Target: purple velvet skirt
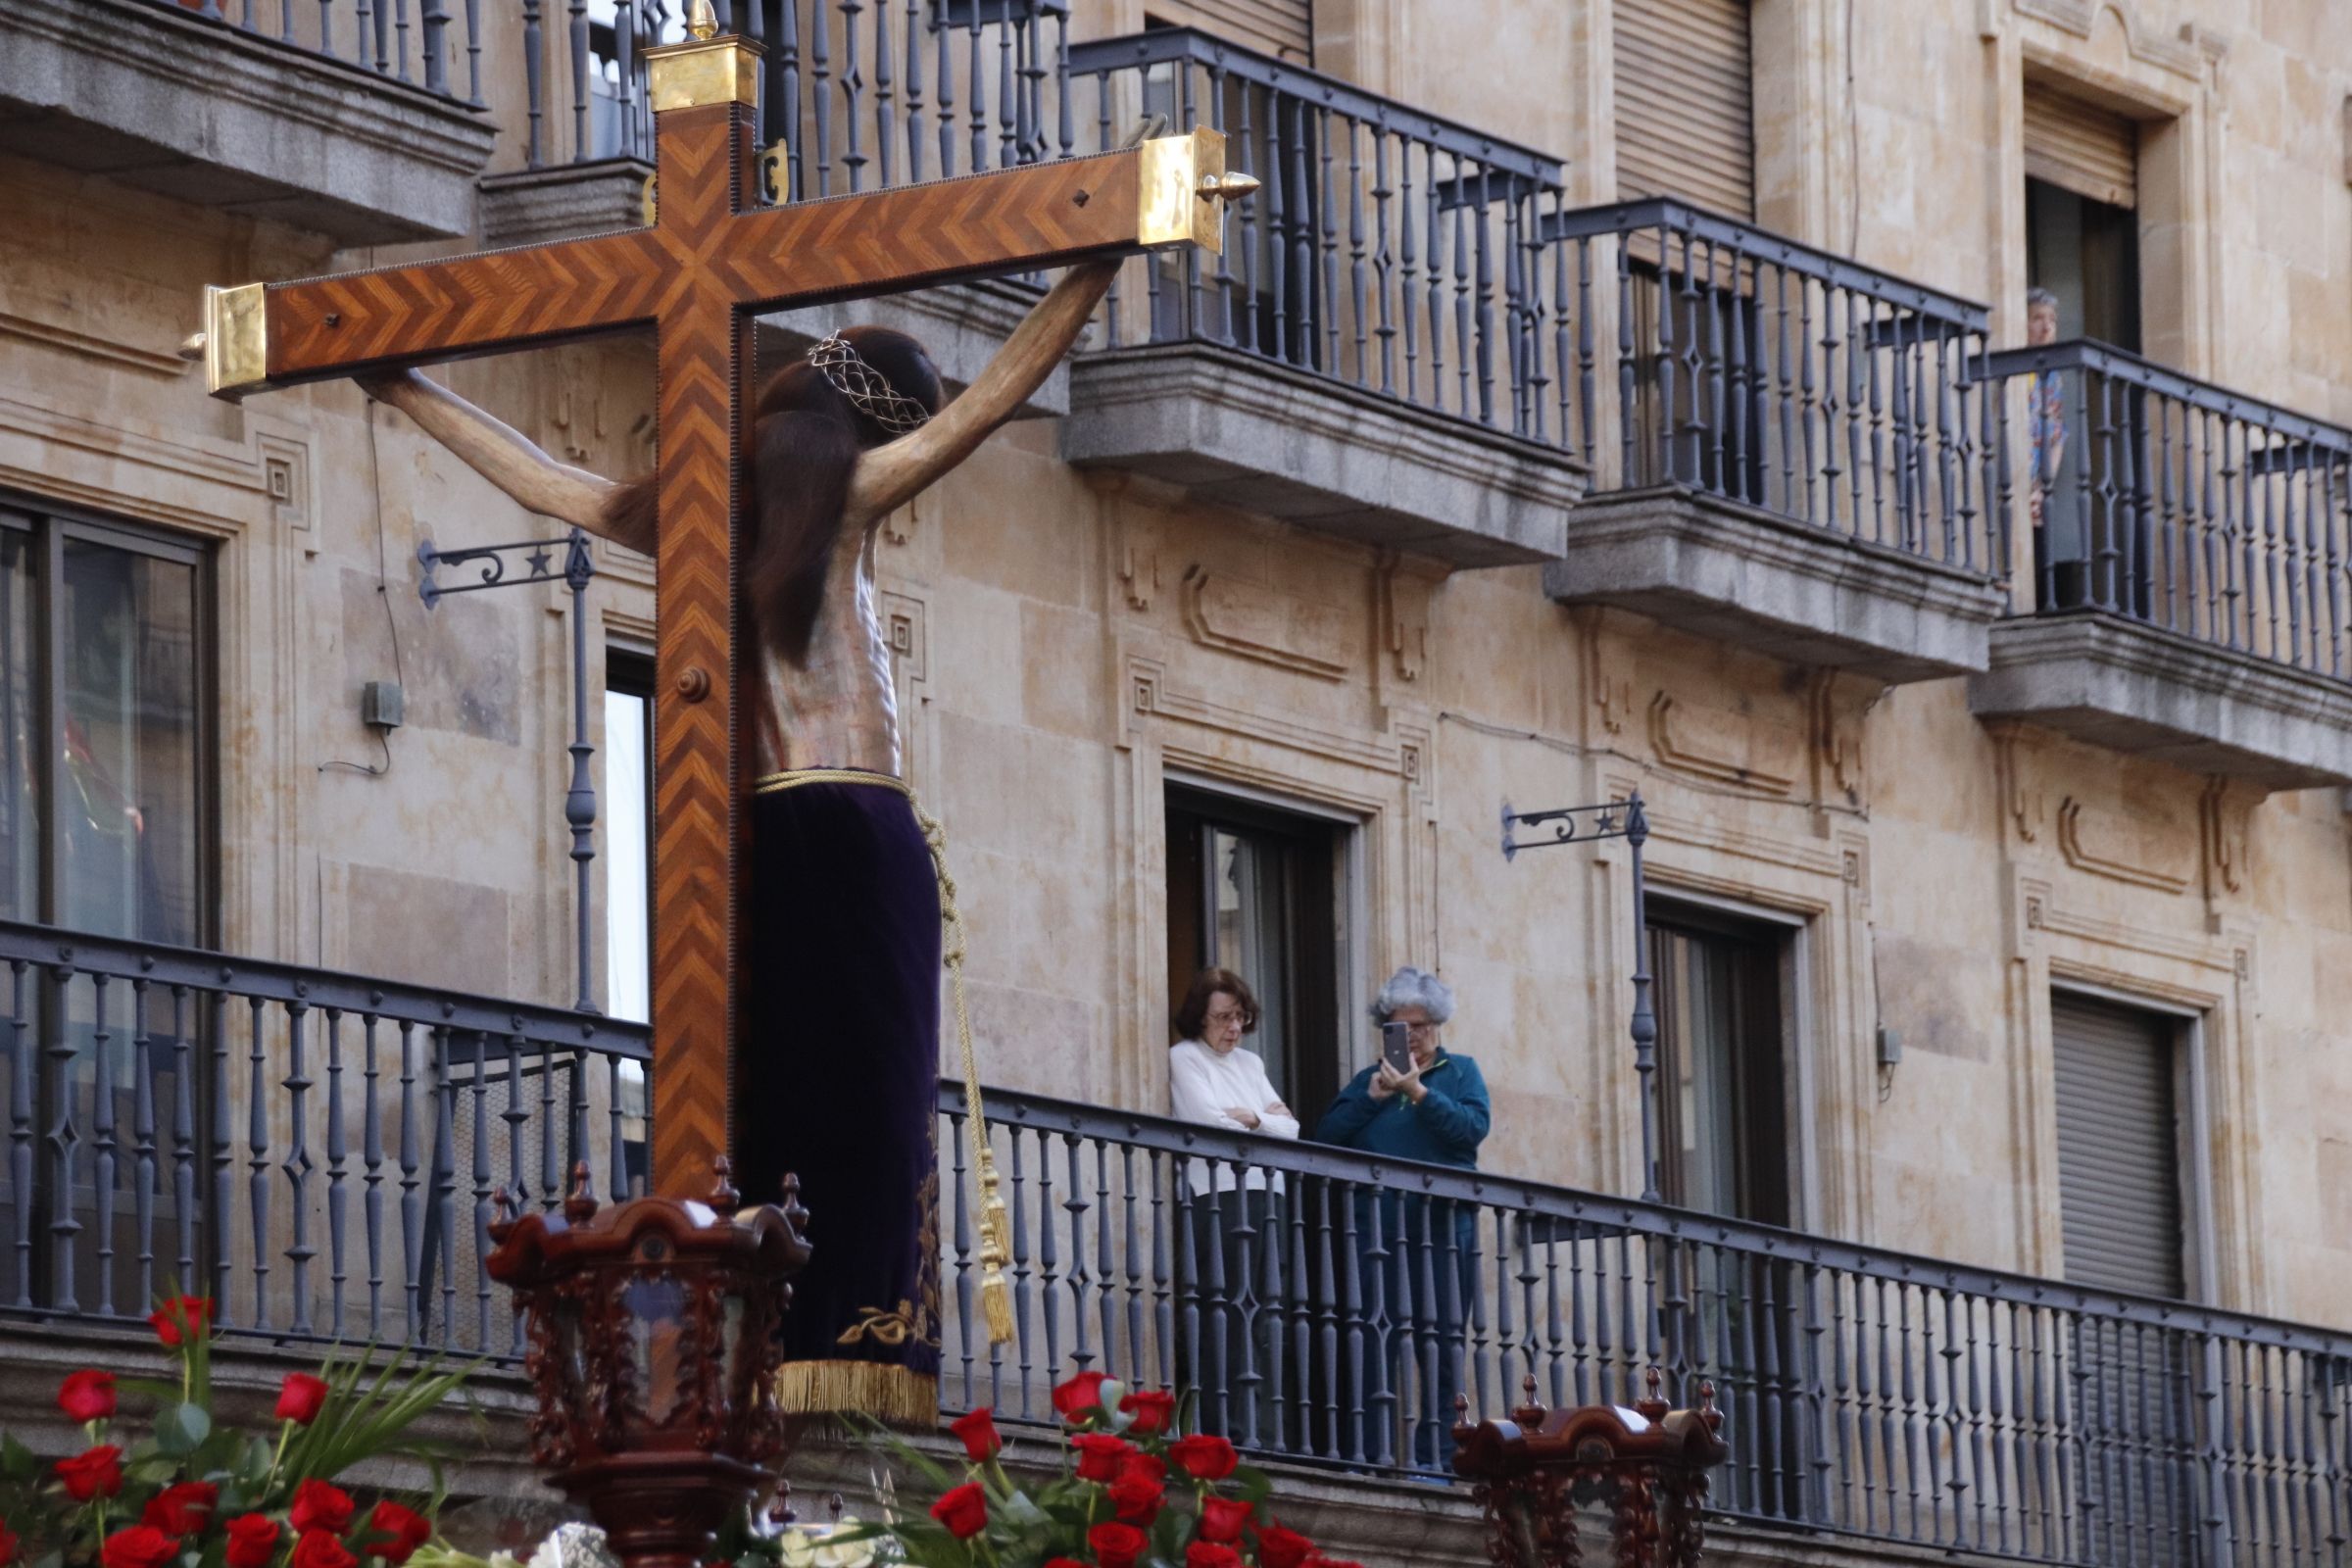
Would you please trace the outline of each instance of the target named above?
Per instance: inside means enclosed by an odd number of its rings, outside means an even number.
[[[734,1137],[739,1187],[750,1199],[773,1200],[787,1171],[798,1175],[812,1253],[784,1318],[786,1409],[858,1410],[893,1422],[928,1419],[939,1362],[939,1172],[936,1144],[942,934],[936,872],[909,799],[889,783],[820,781],[754,795],[747,1024],[740,1043]]]

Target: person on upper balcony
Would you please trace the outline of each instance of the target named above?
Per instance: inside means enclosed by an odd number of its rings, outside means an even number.
[[[1398,968],[1377,995],[1371,1009],[1376,1022],[1406,1025],[1411,1067],[1402,1072],[1384,1060],[1363,1069],[1344,1088],[1315,1128],[1318,1142],[1398,1157],[1476,1169],[1478,1150],[1491,1129],[1491,1104],[1482,1072],[1473,1058],[1444,1050],[1440,1031],[1454,1013],[1453,990],[1435,975],[1410,965]]]

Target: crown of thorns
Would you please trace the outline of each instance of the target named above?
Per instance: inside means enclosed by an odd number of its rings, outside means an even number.
[[[926,422],[931,413],[921,403],[898,390],[836,331],[809,348],[807,358],[834,389],[884,429],[894,435],[908,433]]]

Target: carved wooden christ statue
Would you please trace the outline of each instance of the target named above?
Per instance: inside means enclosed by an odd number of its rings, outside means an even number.
[[[756,517],[747,532],[744,579],[758,673],[745,712],[756,748],[745,1019],[736,1060],[736,1165],[748,1194],[772,1197],[788,1165],[800,1178],[814,1250],[785,1320],[784,1407],[803,1412],[858,1410],[908,1425],[935,1421],[940,1334],[935,1127],[942,913],[931,853],[905,781],[888,644],[876,612],[875,541],[882,519],[959,463],[1035,391],[1072,343],[1113,277],[1115,261],[1068,270],[965,392],[943,408],[940,378],[919,342],[890,328],[851,327],[826,339],[764,385],[752,430]],[[368,393],[400,410],[521,506],[652,555],[657,545],[654,476],[616,483],[558,463],[508,426],[413,370],[361,379]]]

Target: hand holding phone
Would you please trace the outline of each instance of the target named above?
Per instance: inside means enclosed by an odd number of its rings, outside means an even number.
[[[1400,1022],[1387,1022],[1382,1024],[1382,1054],[1384,1061],[1399,1075],[1412,1071],[1409,1026]]]

